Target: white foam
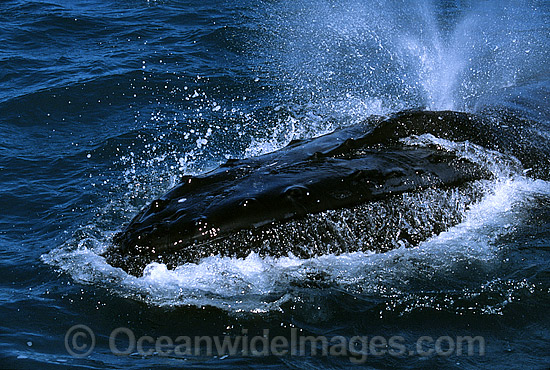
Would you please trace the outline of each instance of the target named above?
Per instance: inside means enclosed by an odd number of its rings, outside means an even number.
[[[426,147],[424,146],[436,146],[442,149],[455,153],[458,157],[463,158],[478,164],[493,174],[495,178],[499,179],[508,178],[525,173],[521,163],[518,159],[510,155],[505,155],[496,151],[487,149],[478,145],[468,142],[456,142],[436,137],[431,134],[424,134],[417,136],[415,135],[399,140],[407,145]]]
[[[76,247],[63,246],[43,256],[44,261],[71,275],[78,282],[102,286],[120,295],[145,301],[149,304],[161,306],[213,306],[233,312],[265,312],[279,309],[283,303],[296,298],[295,287],[313,282],[320,282],[341,289],[379,294],[389,291],[406,291],[406,286],[411,279],[426,279],[438,275],[450,274],[465,262],[482,264],[489,268],[498,258],[500,247],[496,242],[499,237],[514,229],[528,209],[533,196],[550,196],[550,183],[540,180],[533,180],[522,177],[516,177],[488,183],[490,191],[486,197],[468,211],[463,222],[413,248],[401,248],[384,253],[360,252],[324,256],[303,260],[290,255],[282,258],[261,257],[253,253],[243,259],[216,256],[203,259],[199,264],[188,263],[169,271],[164,264],[152,263],[147,267],[142,277],[135,277],[109,265],[98,255],[105,249],[105,243],[92,238],[80,242]]]

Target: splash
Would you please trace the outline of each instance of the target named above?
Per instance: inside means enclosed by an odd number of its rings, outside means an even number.
[[[423,106],[434,109],[475,110],[481,100],[506,88],[528,83],[548,66],[548,34],[541,31],[546,14],[537,12],[536,4],[508,1],[492,4],[485,2],[461,2],[460,7],[426,2],[379,0],[369,4],[356,0],[321,1],[315,6],[304,0],[267,3],[258,25],[266,31],[256,41],[257,49],[248,51],[260,60],[258,84],[266,80],[255,97],[252,89],[216,98],[216,82],[198,78],[170,96],[177,101],[167,107],[156,103],[154,112],[140,130],[107,143],[116,154],[114,168],[123,177],[111,179],[116,185],[108,191],[111,201],[98,212],[100,218],[82,227],[62,246],[43,256],[43,260],[80,282],[100,286],[116,294],[159,306],[214,306],[232,312],[264,312],[280,310],[285,303],[299,300],[302,291],[295,287],[319,284],[355,293],[368,292],[381,295],[391,292],[398,294],[409,291],[411,281],[429,281],[435,287],[448,285],[475,266],[482,271],[493,270],[499,263],[499,239],[523,221],[533,198],[550,196],[550,184],[524,178],[508,159],[503,162],[497,153],[479,152],[463,143],[448,144],[431,137],[409,138],[418,145],[446,145],[462,152],[467,157],[490,166],[498,181],[485,184],[488,196],[465,212],[463,222],[414,248],[400,248],[381,254],[358,252],[324,256],[303,260],[291,255],[279,258],[260,257],[254,254],[243,259],[212,257],[171,270],[160,264],[150,264],[143,277],[137,278],[107,264],[101,256],[116,229],[142,206],[174,184],[180,175],[205,171],[229,157],[241,157],[257,155],[278,149],[294,139],[317,136],[343,125],[350,125],[374,114],[382,115],[408,108]],[[264,89],[275,83],[276,96],[268,96],[268,102],[262,102]],[[524,19],[537,26],[530,29]]]
[[[214,256],[202,259],[199,263],[187,263],[170,270],[163,264],[153,263],[147,266],[142,277],[136,277],[109,265],[102,256],[112,236],[97,223],[84,228],[64,245],[43,256],[43,260],[70,275],[75,281],[101,286],[118,295],[142,301],[155,306],[213,306],[232,313],[245,312],[255,313],[279,311],[288,303],[299,299],[303,291],[296,287],[322,286],[357,294],[385,295],[390,290],[394,295],[407,297],[412,282],[436,286],[454,284],[458,276],[476,271],[485,273],[499,267],[499,239],[512,231],[528,214],[533,198],[550,196],[550,184],[544,181],[527,179],[520,174],[513,158],[504,158],[499,154],[465,143],[455,143],[428,136],[407,138],[410,145],[439,145],[477,162],[494,171],[498,181],[485,181],[482,185],[487,196],[464,212],[463,222],[413,248],[398,248],[385,253],[361,252],[325,255],[307,259],[300,259],[290,254],[279,258],[259,256],[253,253],[245,258],[234,258]]]
[[[433,110],[452,110],[473,111],[480,99],[496,94],[503,89],[527,83],[538,77],[550,58],[546,47],[549,37],[544,31],[547,17],[537,6],[536,2],[505,1],[496,3],[467,1],[456,4],[452,2],[408,1],[401,2],[378,0],[374,4],[351,0],[341,0],[334,2],[319,2],[314,5],[303,1],[278,3],[271,8],[273,22],[270,26],[274,31],[268,47],[262,52],[278,62],[279,73],[285,78],[288,88],[283,92],[314,105],[318,111],[333,108],[335,102],[348,103],[348,112],[373,99],[382,99],[381,112],[421,106]],[[526,24],[525,19],[529,19],[533,27]]]

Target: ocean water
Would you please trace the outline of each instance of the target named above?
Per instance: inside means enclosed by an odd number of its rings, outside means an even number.
[[[358,367],[372,369],[549,369],[550,360],[550,184],[511,167],[495,153],[483,152],[480,157],[497,176],[483,185],[487,194],[464,214],[463,222],[411,249],[401,248],[385,253],[349,253],[302,260],[295,257],[268,258],[252,254],[242,259],[215,256],[171,270],[160,264],[149,264],[143,277],[135,277],[108,265],[101,255],[113,237],[142,207],[174,186],[182,175],[204,173],[230,158],[244,158],[276,150],[294,139],[314,137],[368,118],[413,108],[446,109],[484,114],[504,110],[529,119],[544,136],[550,137],[550,4],[546,1],[368,1],[350,0],[290,1],[60,0],[39,1],[5,0],[0,3],[0,192],[2,200],[0,224],[0,369],[198,368],[254,368],[329,369]],[[258,335],[289,342],[298,337],[328,338],[331,352],[322,354],[322,340],[305,352],[249,351],[209,351],[208,338],[228,338],[249,343]],[[164,351],[172,340],[207,338],[182,353]],[[471,354],[457,350],[460,336],[478,337],[478,345]],[[438,142],[451,147],[458,143]]]

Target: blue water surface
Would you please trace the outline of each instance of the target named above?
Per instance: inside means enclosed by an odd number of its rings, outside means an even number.
[[[489,185],[491,194],[470,210],[461,224],[411,250],[398,250],[383,254],[354,253],[303,260],[290,256],[278,259],[252,255],[245,259],[214,257],[170,271],[161,265],[151,265],[140,279],[107,265],[101,255],[111,239],[143,206],[175,185],[182,175],[202,173],[225,161],[274,151],[294,139],[312,137],[358,122],[374,114],[383,115],[409,108],[448,109],[481,113],[505,109],[533,121],[545,133],[550,121],[550,4],[546,1],[371,1],[347,0],[293,1],[59,0],[39,1],[7,0],[0,2],[0,310],[0,369],[198,368],[258,368],[326,369],[358,367],[377,369],[549,369],[550,365],[550,183],[520,175],[499,178]],[[206,345],[199,346],[200,353],[163,355],[147,341],[146,354],[133,347],[129,354],[116,355],[110,342],[113,330],[126,327],[138,337],[219,336],[268,335],[290,338],[293,332],[302,336],[403,338],[407,351],[402,355],[320,354],[208,354]],[[485,349],[470,356],[456,352],[419,354],[414,344],[421,336],[455,338],[459,336],[483,337]],[[90,337],[66,336],[73,325],[86,325],[96,340],[89,354]]]

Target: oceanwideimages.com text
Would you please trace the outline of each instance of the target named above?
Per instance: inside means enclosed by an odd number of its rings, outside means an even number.
[[[395,357],[418,356],[483,356],[485,352],[485,339],[481,336],[422,336],[411,341],[399,335],[387,337],[383,336],[320,336],[306,335],[296,328],[290,330],[288,335],[272,335],[269,329],[265,329],[258,335],[250,335],[247,329],[243,329],[239,335],[209,336],[161,336],[155,337],[147,335],[137,336],[130,328],[118,327],[109,334],[108,348],[114,355],[121,356],[137,355],[146,356],[164,356],[185,358],[199,356],[227,357],[232,356],[242,357],[251,356],[255,357],[266,356],[332,356],[345,357],[354,363],[363,363],[370,357],[390,356]],[[65,347],[69,354],[75,357],[86,357],[92,354],[96,345],[95,333],[87,325],[75,325],[68,330],[65,336]]]

